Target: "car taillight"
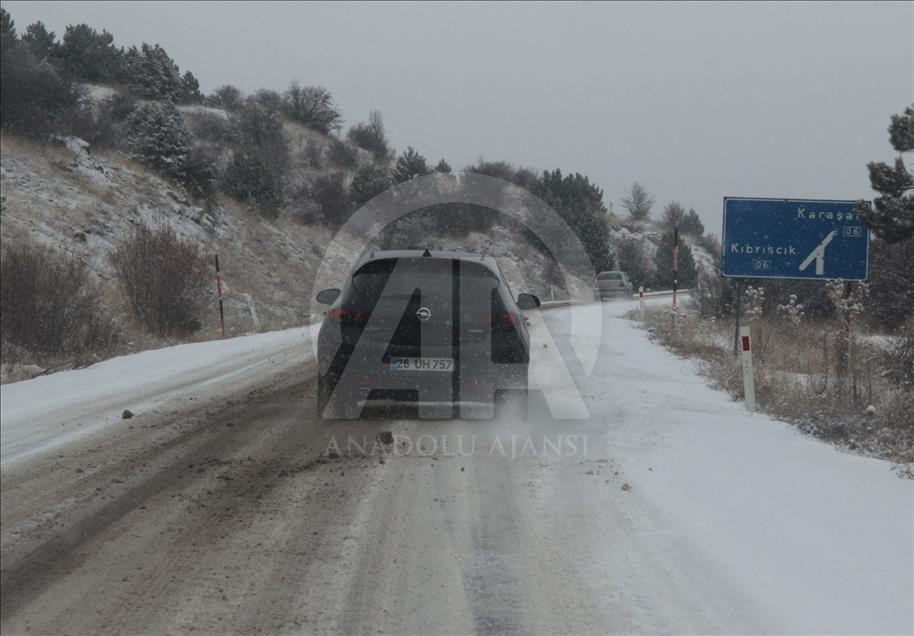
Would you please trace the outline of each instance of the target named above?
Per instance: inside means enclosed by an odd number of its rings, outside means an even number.
[[[490,314],[486,314],[486,321],[494,324],[498,323],[515,325],[519,318],[508,312],[502,312],[494,315]]]
[[[369,316],[369,312],[359,310],[355,310],[345,307],[338,307],[330,310],[330,319],[337,321],[341,321],[345,318],[347,322],[363,323],[366,322]]]

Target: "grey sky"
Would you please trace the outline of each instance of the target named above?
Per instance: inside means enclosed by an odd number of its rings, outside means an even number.
[[[662,204],[674,198],[697,209],[710,230],[719,233],[723,195],[846,198],[870,197],[865,162],[893,157],[885,131],[890,117],[914,100],[914,5],[910,3],[709,4],[673,3],[625,4],[452,4],[378,3],[358,4],[5,2],[20,32],[38,18],[61,36],[66,24],[82,22],[113,32],[119,45],[160,42],[183,69],[193,70],[205,92],[229,82],[247,91],[262,87],[281,89],[294,79],[331,88],[349,124],[366,118],[370,109],[381,109],[393,144],[400,150],[411,144],[433,161],[443,157],[460,168],[482,155],[534,168],[585,172],[605,190],[606,202],[619,210],[619,198],[632,180],[642,180]]]

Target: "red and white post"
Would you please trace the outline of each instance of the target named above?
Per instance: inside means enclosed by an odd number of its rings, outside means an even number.
[[[677,226],[674,230],[674,240],[672,254],[672,271],[673,275],[672,296],[672,311],[674,315],[677,310],[678,272],[679,248],[679,232]]]
[[[218,254],[214,255],[215,261],[216,277],[218,300],[219,305],[220,323],[221,334],[224,339],[225,335],[224,315],[222,289]]]
[[[640,318],[643,323],[645,316],[644,293],[644,287],[639,285],[639,296],[640,314]]]
[[[742,363],[745,399],[747,409],[751,412],[756,412],[755,394],[754,387],[754,373],[752,357],[750,331],[748,326],[742,326],[739,331],[740,337],[740,345]]]

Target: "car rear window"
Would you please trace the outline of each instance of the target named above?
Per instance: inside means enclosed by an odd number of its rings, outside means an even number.
[[[362,296],[374,299],[380,298],[382,293],[386,296],[410,296],[418,289],[425,294],[451,294],[454,272],[452,259],[430,258],[393,258],[370,261],[358,269],[352,276],[352,286]],[[499,279],[493,272],[483,265],[465,260],[459,260],[459,272],[462,291],[471,293],[490,291],[499,285]]]
[[[623,272],[603,272],[598,275],[597,280],[623,280]]]

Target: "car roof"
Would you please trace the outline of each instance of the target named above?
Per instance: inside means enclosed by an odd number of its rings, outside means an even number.
[[[491,268],[497,268],[496,260],[491,256],[475,253],[460,251],[437,250],[429,248],[427,249],[387,250],[373,250],[367,253],[359,262],[359,266],[371,261],[393,258],[429,258],[457,260],[469,260],[483,263]]]

